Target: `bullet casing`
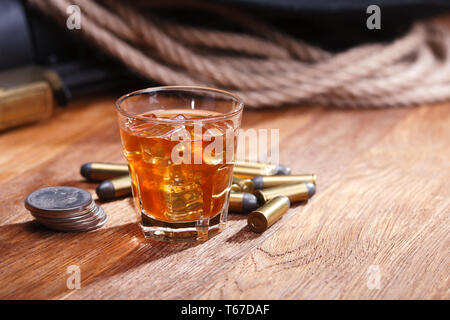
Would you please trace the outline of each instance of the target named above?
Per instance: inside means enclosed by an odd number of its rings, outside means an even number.
[[[243,167],[258,168],[266,169],[270,170],[275,171],[276,167],[276,165],[267,163],[252,162],[236,160],[235,163],[234,161],[235,166]]]
[[[252,167],[251,166],[237,165],[235,163],[233,174],[233,184],[240,185],[243,192],[253,192],[253,187],[250,178],[257,176],[270,176],[276,174],[275,170],[277,166],[271,164],[249,163],[256,165]],[[94,181],[100,181],[117,177],[128,173],[128,165],[124,164],[107,163],[97,162],[90,162],[82,165],[80,172],[86,179]]]
[[[233,192],[241,192],[241,188],[240,186],[236,184],[232,184],[230,188],[230,191]]]
[[[246,213],[250,212],[258,207],[258,201],[255,195],[251,194],[252,193],[236,192],[231,192],[229,198],[229,211],[234,212],[242,213]]]
[[[249,214],[247,220],[249,228],[254,232],[261,233],[268,229],[272,225],[283,216],[284,213],[287,212],[290,206],[290,201],[288,197],[284,196],[277,196],[267,202],[262,206]]]
[[[88,180],[93,181],[101,181],[118,177],[128,175],[128,165],[126,164],[104,163],[98,162],[90,162],[82,165],[80,171],[81,175]]]
[[[118,197],[127,196],[132,194],[132,183],[131,178],[128,174],[123,176],[108,180],[106,180],[99,184],[97,188],[96,187],[96,192],[100,200],[111,200]]]
[[[268,173],[265,175],[290,175],[291,173],[291,169],[283,165],[279,165],[268,163],[253,162],[236,160],[235,165],[236,167],[249,168],[263,169],[264,171]]]
[[[235,185],[239,186],[240,190],[238,191],[252,193],[254,190],[254,185],[251,179],[245,179],[234,176],[233,175],[232,181],[233,185]]]
[[[233,175],[234,175],[240,178],[246,179],[255,177],[256,176],[267,176],[274,175],[275,171],[269,168],[262,168],[246,167],[238,166],[234,165]]]
[[[287,175],[265,176],[259,176],[255,177],[251,180],[256,190],[273,187],[285,185],[289,185],[301,183],[306,183],[310,182],[311,183],[316,184],[316,174],[303,174],[301,175]]]
[[[255,195],[258,199],[259,203],[262,204],[278,196],[282,196],[283,195],[288,197],[291,203],[308,200],[315,192],[315,188],[314,184],[310,183],[299,183],[301,184],[296,184],[259,190],[255,191]]]

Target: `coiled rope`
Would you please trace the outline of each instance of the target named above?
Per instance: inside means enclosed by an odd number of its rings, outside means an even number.
[[[387,44],[371,44],[361,45],[340,53],[333,54],[303,42],[231,7],[198,1],[133,1],[125,2],[113,0],[27,0],[46,14],[65,24],[67,17],[66,8],[74,3],[82,9],[82,25],[79,31],[99,47],[145,77],[167,85],[200,85],[217,87],[233,91],[242,98],[249,107],[277,107],[287,104],[320,105],[347,108],[373,108],[406,107],[440,102],[450,100],[450,29],[432,20],[416,23],[406,35]],[[142,14],[142,7],[162,6],[166,5],[197,8],[211,11],[242,27],[245,32],[239,33],[181,25],[151,14]]]

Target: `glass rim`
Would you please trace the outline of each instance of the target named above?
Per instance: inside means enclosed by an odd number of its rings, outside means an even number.
[[[152,123],[179,124],[205,122],[211,122],[225,120],[234,116],[243,110],[244,105],[243,100],[233,93],[225,90],[207,87],[197,86],[159,86],[155,87],[150,87],[134,91],[126,94],[117,99],[115,103],[117,112],[126,117],[145,122]],[[182,120],[158,118],[152,119],[133,113],[125,111],[121,106],[122,102],[131,97],[160,91],[169,91],[174,90],[196,92],[209,92],[221,94],[230,98],[237,103],[237,107],[233,111],[215,116],[209,116],[197,119],[188,119]]]

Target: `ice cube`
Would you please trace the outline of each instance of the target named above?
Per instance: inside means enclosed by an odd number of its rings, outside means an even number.
[[[186,116],[182,114],[178,114],[169,118],[171,119],[169,120],[173,120],[182,121],[187,120]]]
[[[192,170],[183,170],[178,166],[172,166],[164,180],[165,185],[163,189],[165,193],[165,198],[167,202],[167,210],[166,214],[169,219],[180,220],[199,218],[202,214],[203,210],[203,195],[200,182],[201,176],[197,175]]]
[[[170,125],[164,124],[144,124],[146,125],[141,125],[134,128],[137,134],[144,137],[155,138],[172,139],[172,135],[174,141],[183,140],[187,140],[191,137],[189,133],[184,126],[177,125],[177,126]]]

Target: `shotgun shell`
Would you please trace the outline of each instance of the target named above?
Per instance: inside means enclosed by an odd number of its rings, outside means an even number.
[[[97,195],[100,200],[111,200],[119,197],[131,195],[132,193],[132,183],[131,178],[129,175],[119,177],[112,179],[104,181],[97,186],[96,191]]]
[[[272,225],[281,218],[284,213],[289,209],[290,205],[290,201],[288,197],[284,196],[277,196],[272,199],[256,210],[249,214],[247,220],[249,228],[254,232],[261,233],[268,229]]]
[[[255,195],[254,195],[250,193],[245,193],[241,192],[237,193],[232,192],[230,193],[229,202],[229,211],[233,212],[242,213],[247,213],[258,208],[258,201]]]
[[[90,162],[82,165],[80,171],[81,175],[90,181],[101,181],[114,178],[128,174],[128,165],[124,164],[105,163],[95,162]]]
[[[234,176],[233,175],[232,181],[233,185],[235,185],[239,186],[240,190],[238,191],[243,192],[248,192],[250,193],[254,191],[254,185],[251,179],[244,179]]]
[[[278,196],[284,195],[288,197],[291,203],[307,200],[314,195],[315,191],[315,185],[309,182],[307,183],[303,183],[284,186],[270,188],[262,190],[258,190],[254,193],[258,200],[261,205],[272,199]]]
[[[236,162],[235,160],[235,167],[240,167],[253,168],[262,169],[269,173],[265,175],[290,175],[291,173],[291,169],[283,165],[278,165],[267,163],[252,162],[242,161],[237,160]]]
[[[303,174],[301,175],[292,175],[270,176],[258,176],[251,179],[255,190],[274,187],[276,186],[287,185],[310,182],[311,183],[316,184],[316,174]]]

